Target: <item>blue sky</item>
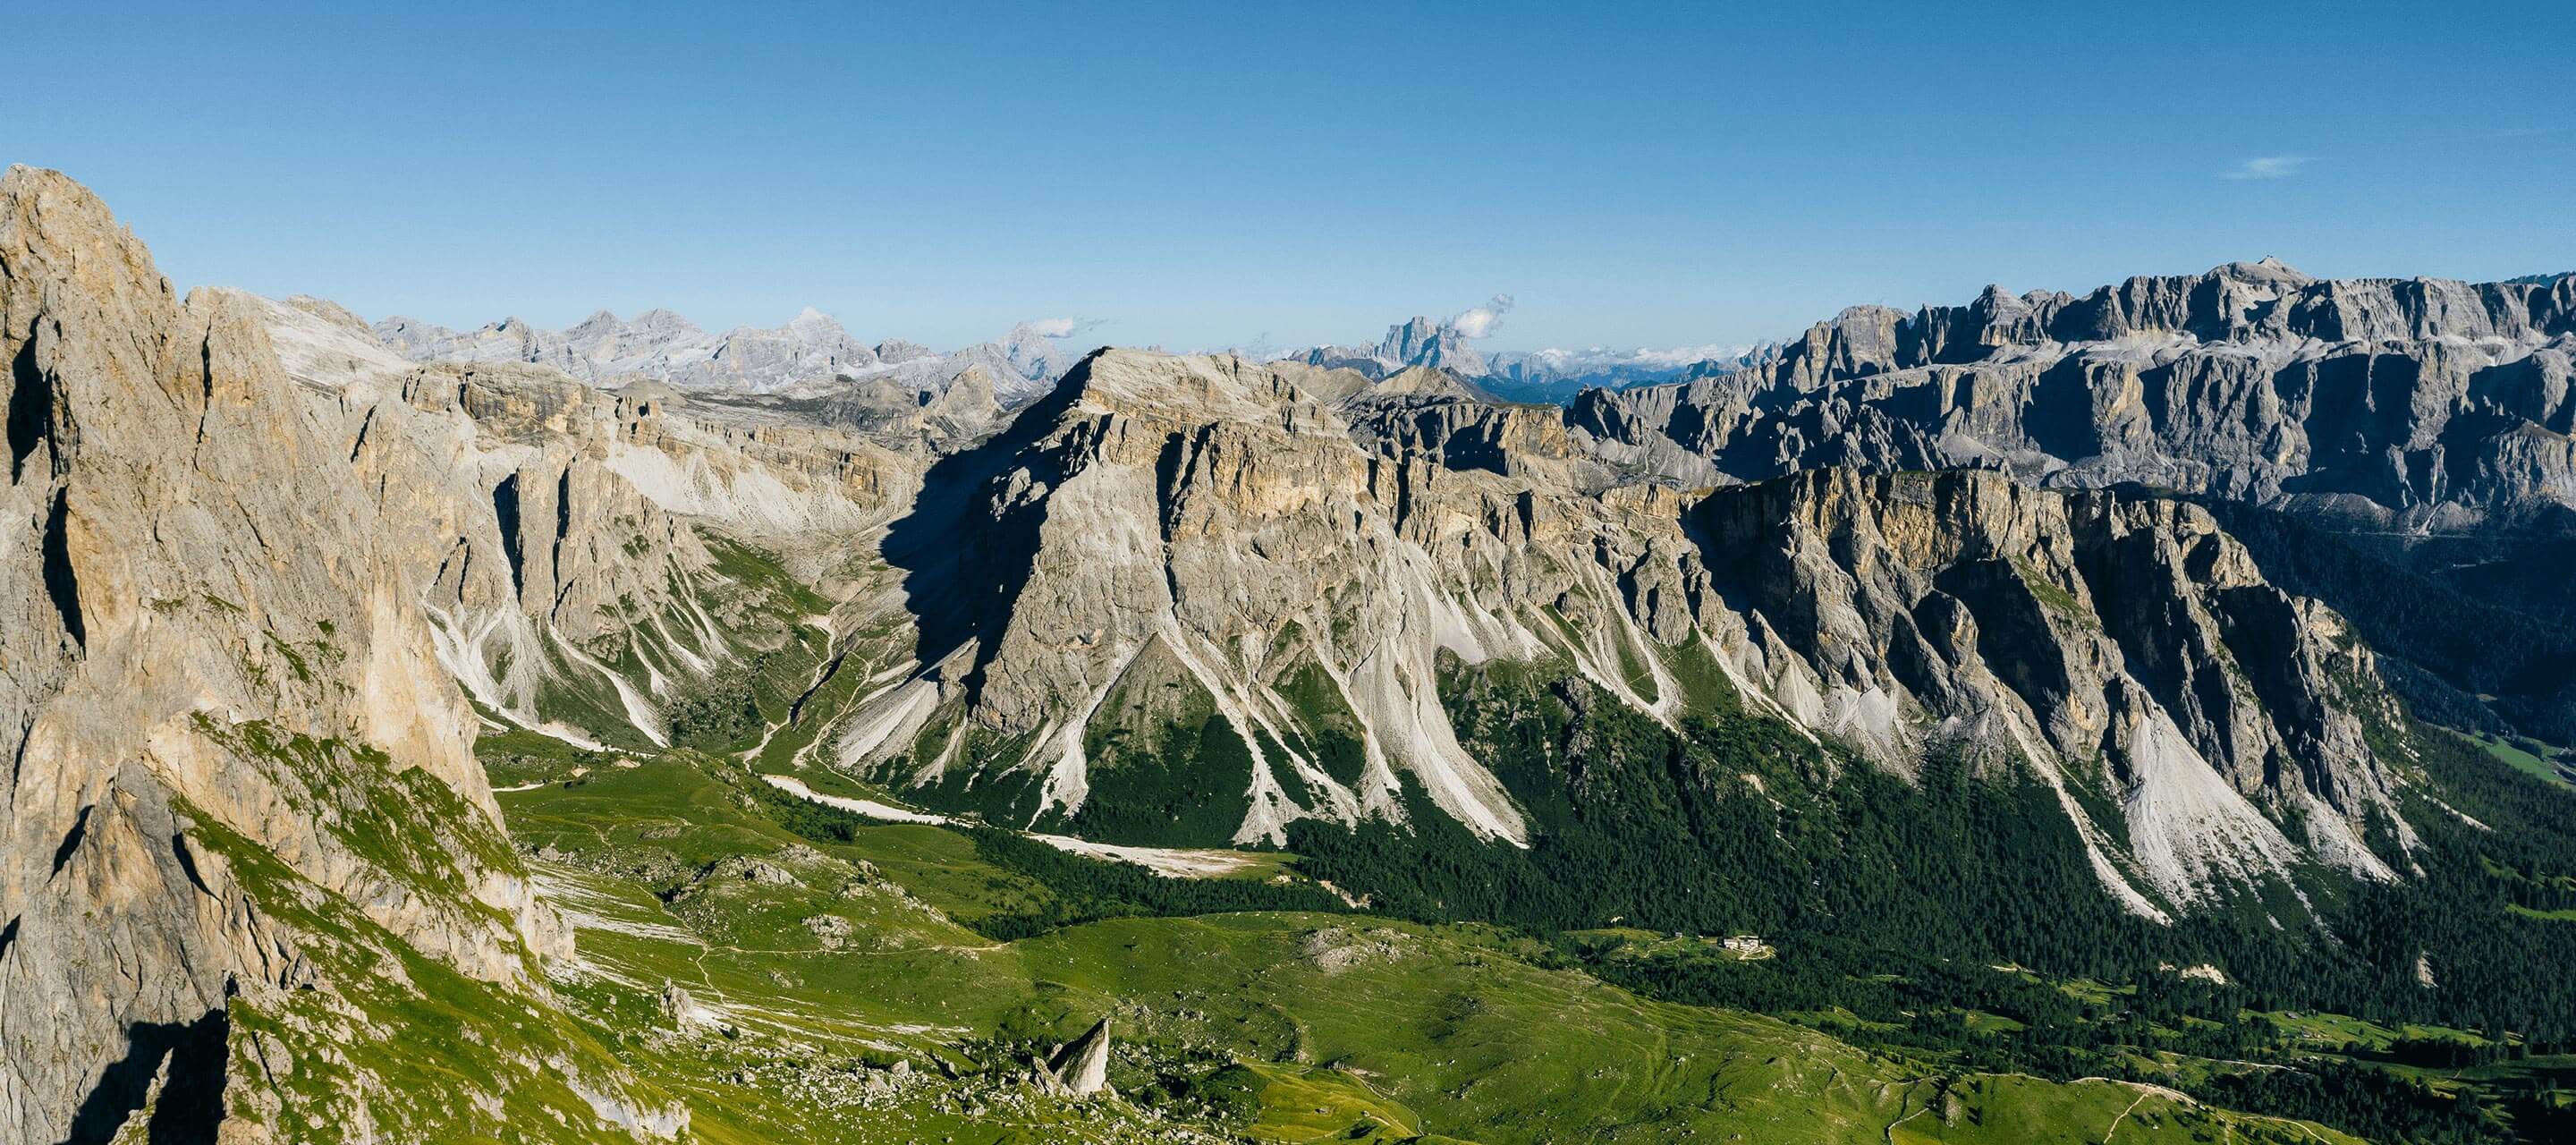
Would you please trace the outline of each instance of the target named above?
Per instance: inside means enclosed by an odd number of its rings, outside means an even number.
[[[779,323],[810,303],[860,333],[954,346],[1039,316],[1100,319],[1097,340],[1186,347],[1360,339],[1409,314],[1457,312],[1499,291],[1518,298],[1488,348],[1734,342],[1789,334],[1851,302],[1964,301],[1985,283],[2066,289],[2274,254],[2314,274],[2485,277],[2576,268],[2576,105],[2565,84],[2576,24],[2530,5],[2169,5],[2003,5],[1972,14],[1942,5],[1409,5],[921,5],[443,4],[366,16],[332,5],[41,3],[13,11],[0,104],[0,161],[59,167],[103,193],[178,282],[327,295],[371,317],[397,312],[464,327],[513,313],[548,326],[664,304],[712,326]]]

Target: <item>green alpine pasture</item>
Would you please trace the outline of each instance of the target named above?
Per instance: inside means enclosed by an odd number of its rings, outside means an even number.
[[[1481,924],[1403,922],[1342,909],[1171,914],[1121,911],[1139,872],[1091,860],[1033,861],[965,830],[801,815],[737,762],[680,751],[502,796],[513,832],[547,894],[576,926],[580,958],[555,972],[558,994],[611,1053],[691,1107],[693,1135],[708,1141],[1612,1141],[1748,1140],[1813,1142],[2102,1140],[2351,1140],[2322,1127],[2231,1113],[2147,1083],[2101,1079],[2071,1083],[1945,1067],[1931,1058],[1864,1048],[1783,1018],[1653,999],[1602,980],[1553,940]],[[1034,1090],[1027,1062],[1106,1015],[1114,1033],[1113,1098],[1049,1098]],[[1286,868],[1236,882],[1250,904],[1304,890]],[[1048,914],[1080,920],[1002,942],[988,935],[996,920]],[[1700,945],[1662,935],[1635,936],[1647,948]],[[1624,940],[1615,930],[1586,938],[1595,947]]]

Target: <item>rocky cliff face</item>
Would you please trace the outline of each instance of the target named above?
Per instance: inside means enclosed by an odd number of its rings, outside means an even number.
[[[1825,470],[1710,495],[1691,509],[1687,524],[1707,560],[1708,587],[1733,613],[1715,626],[1724,656],[1798,721],[1900,762],[1943,747],[2014,753],[2038,763],[2083,830],[2104,883],[2146,914],[2199,901],[2211,887],[2288,874],[2306,858],[2381,879],[2394,875],[2362,842],[2361,827],[2377,816],[2396,822],[2392,779],[2363,741],[2363,720],[2391,717],[2372,685],[2371,662],[2329,610],[2270,588],[2241,548],[2199,510],[2179,503],[2039,491],[1987,472],[1862,476],[1847,470]],[[2117,799],[2117,824],[2094,823],[2068,789],[2088,785]],[[2104,826],[2119,827],[2127,849],[2105,846]]]
[[[1393,808],[1394,768],[1408,768],[1450,812],[1492,836],[1516,837],[1520,822],[1492,777],[1441,734],[1428,631],[1453,591],[1473,591],[1468,570],[1441,571],[1423,548],[1400,539],[1399,487],[1419,479],[1364,454],[1330,408],[1296,388],[1286,372],[1233,359],[1189,359],[1116,351],[1096,355],[1007,433],[958,463],[964,495],[953,508],[926,506],[889,536],[888,557],[907,570],[927,668],[862,711],[840,740],[844,759],[925,786],[984,771],[1032,816],[1079,815],[1093,798],[1094,712],[1172,692],[1172,709],[1228,736],[1245,757],[1234,836],[1276,841],[1286,820],[1324,807],[1346,818]],[[1360,766],[1335,773],[1293,746],[1310,736],[1272,682],[1294,674],[1337,697],[1335,716],[1373,728]],[[1318,576],[1327,561],[1353,579],[1337,583]]]
[[[1695,710],[1694,680],[1719,679],[1769,712],[1903,769],[1932,749],[2021,757],[2047,777],[2089,840],[2104,885],[2139,912],[2165,918],[2222,886],[2285,877],[2309,860],[2389,878],[2360,838],[2361,824],[2390,808],[2391,781],[2362,744],[2361,721],[2378,701],[2369,661],[2326,610],[2277,592],[2204,514],[2174,504],[2033,490],[1991,472],[1869,479],[1841,470],[1706,495],[1642,485],[1593,490],[1568,477],[1588,463],[1546,417],[1437,392],[1406,398],[1309,366],[1112,351],[1096,356],[985,453],[956,517],[918,522],[928,535],[970,540],[947,559],[888,550],[912,574],[926,666],[875,695],[839,735],[842,761],[929,800],[954,800],[1014,822],[1127,830],[1125,841],[1275,843],[1296,819],[1398,819],[1408,790],[1494,840],[1524,841],[1529,821],[1510,790],[1462,749],[1438,699],[1442,659],[1567,661],[1607,694],[1670,723]],[[1170,834],[1090,807],[1178,784],[1192,801],[1232,807],[1216,837]],[[1178,723],[1196,731],[1154,749],[1153,730]]]
[[[2130,482],[2389,521],[2454,526],[2576,502],[2576,411],[2567,398],[2576,338],[2576,277],[2476,285],[2437,280],[2316,280],[2271,261],[2227,265],[2198,276],[2136,278],[2080,296],[1990,290],[1966,307],[1927,307],[1911,315],[1879,307],[1856,308],[1814,327],[1767,362],[1715,370],[1677,385],[1581,395],[1568,420],[1605,458],[1689,482],[1752,481],[1831,464],[1877,469],[1996,468],[2051,486],[2094,487]]]
[[[346,444],[346,462],[384,511],[412,524],[396,540],[428,587],[423,602],[442,663],[498,717],[576,738],[644,747],[671,743],[671,709],[709,682],[772,652],[819,659],[802,645],[832,636],[831,601],[852,548],[912,497],[922,450],[993,415],[989,387],[976,404],[971,380],[946,399],[924,405],[906,390],[900,418],[874,421],[767,396],[692,395],[649,385],[602,392],[542,366],[405,362],[374,345],[362,325],[319,307],[269,305],[265,317],[312,404]]]
[[[1360,384],[1350,371],[1298,376],[1300,389],[1328,400],[1361,447],[1392,457],[1420,457],[1452,470],[1475,469],[1524,478],[1537,486],[1596,493],[1620,483],[1623,474],[1597,460],[1566,431],[1559,409],[1545,405],[1507,403],[1478,385],[1443,369],[1412,367],[1380,380]]]
[[[920,388],[888,375],[837,380],[831,384],[794,388],[762,406],[856,432],[865,438],[926,457],[954,452],[991,433],[1003,420],[1001,393],[987,367],[971,365],[932,388]]]
[[[322,946],[340,941],[304,927],[323,900],[429,967],[515,999],[543,993],[530,971],[562,938],[499,835],[498,811],[470,750],[473,716],[438,662],[399,532],[280,368],[260,308],[242,296],[205,291],[177,300],[142,248],[85,189],[54,173],[14,167],[0,183],[0,358],[7,358],[8,511],[18,523],[0,561],[0,726],[13,767],[0,804],[10,860],[0,872],[0,1122],[16,1140],[103,1140],[129,1122],[279,1108],[257,1048],[233,1030],[237,1018],[290,1006],[290,997],[354,998]],[[264,1140],[254,1116],[227,1139]],[[293,1045],[299,1034],[273,1027],[270,1046]]]

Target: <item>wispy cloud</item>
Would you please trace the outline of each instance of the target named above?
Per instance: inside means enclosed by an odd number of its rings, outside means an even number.
[[[1473,339],[1484,338],[1498,325],[1503,315],[1514,306],[1514,298],[1508,294],[1497,294],[1485,305],[1469,309],[1453,317],[1447,325],[1463,338]]]
[[[1105,319],[1048,318],[1033,320],[1025,324],[1033,334],[1052,339],[1064,339],[1105,324]]]
[[[2266,180],[2286,178],[2298,174],[2311,160],[2308,156],[2285,155],[2255,157],[2246,159],[2233,168],[2223,173],[2220,177],[2233,180]]]

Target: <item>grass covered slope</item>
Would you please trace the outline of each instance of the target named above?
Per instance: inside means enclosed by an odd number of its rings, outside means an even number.
[[[1811,1142],[2119,1140],[2346,1140],[2328,1131],[2224,1113],[2190,1098],[2127,1082],[2064,1083],[1949,1068],[1907,1054],[1868,1050],[1779,1018],[1648,998],[1605,981],[1548,940],[1483,925],[1402,922],[1343,910],[1193,912],[1309,900],[1313,884],[1273,868],[1245,878],[1192,883],[1036,847],[995,846],[993,829],[871,823],[780,795],[739,763],[683,752],[592,767],[565,758],[553,782],[503,796],[518,841],[575,927],[578,957],[555,972],[557,992],[610,1054],[689,1105],[694,1135],[706,1141],[1481,1141],[1744,1139]],[[1027,1063],[1105,1015],[1112,1023],[1114,1100],[1042,1097]]]
[[[227,868],[266,919],[295,933],[297,958],[280,982],[236,991],[222,1015],[229,1050],[219,1070],[229,1131],[303,1143],[387,1140],[583,1143],[670,1139],[685,1133],[688,1112],[659,1088],[637,1082],[589,1031],[566,1018],[543,985],[486,982],[465,976],[377,925],[345,899],[301,879],[261,846],[208,820],[193,828],[194,840]]]

